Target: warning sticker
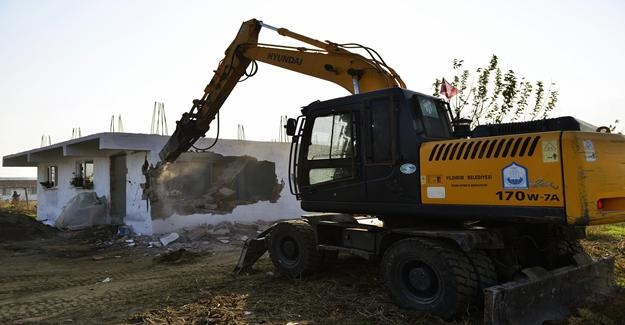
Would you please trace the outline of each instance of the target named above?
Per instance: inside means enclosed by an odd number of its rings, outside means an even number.
[[[583,147],[585,155],[586,161],[590,162],[594,162],[597,158],[594,146],[592,141],[590,140],[584,140],[583,143]]]
[[[559,155],[558,144],[557,140],[546,140],[542,141],[542,152],[543,162],[545,163],[558,162],[559,160]]]

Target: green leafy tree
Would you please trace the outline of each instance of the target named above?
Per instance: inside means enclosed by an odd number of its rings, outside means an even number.
[[[555,87],[555,83],[550,82],[546,90],[544,81],[531,82],[519,76],[512,70],[502,71],[499,65],[499,58],[493,54],[487,67],[477,68],[472,76],[470,70],[464,68],[464,60],[454,59],[452,65],[454,76],[449,82],[460,91],[449,101],[454,119],[463,118],[471,119],[473,126],[485,124],[533,120],[546,118],[555,107],[559,94]],[[435,97],[442,97],[440,91],[442,80],[436,79],[433,85]]]

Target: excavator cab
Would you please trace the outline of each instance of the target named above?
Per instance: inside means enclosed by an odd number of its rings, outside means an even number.
[[[421,143],[434,140],[449,139],[453,137],[445,103],[439,99],[404,89],[393,88],[324,101],[317,101],[303,108],[298,131],[293,133],[292,154],[290,164],[295,181],[292,188],[296,189],[295,193],[302,201],[302,209],[309,211],[354,213],[354,206],[360,207],[357,213],[378,215],[392,213],[396,215],[409,215],[419,204],[419,147]]]

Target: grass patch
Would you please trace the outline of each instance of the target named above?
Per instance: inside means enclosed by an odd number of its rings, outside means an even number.
[[[12,203],[8,201],[0,201],[0,211],[5,211],[9,213],[18,214],[22,214],[30,217],[34,219],[36,218],[37,210],[37,201],[31,201],[27,203],[26,201],[20,201],[16,203]]]
[[[587,234],[589,239],[598,239],[602,237],[610,237],[618,239],[619,238],[625,238],[625,223],[620,223],[616,224],[613,224],[597,226],[592,226],[587,228]]]
[[[615,256],[615,265],[614,274],[617,287],[613,296],[609,298],[609,303],[601,303],[592,305],[587,308],[582,308],[577,310],[576,314],[569,319],[569,324],[600,324],[605,325],[622,324],[625,319],[625,223],[596,226],[587,227],[587,239],[582,241],[583,246],[588,253],[594,257],[602,257]]]

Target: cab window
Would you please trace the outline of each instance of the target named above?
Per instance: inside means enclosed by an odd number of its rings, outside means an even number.
[[[418,112],[421,117],[426,136],[430,138],[451,138],[451,132],[449,128],[448,122],[445,116],[444,106],[433,99],[421,96],[417,96]]]
[[[352,159],[354,155],[354,138],[352,134],[352,114],[348,113],[340,113],[340,114],[318,117],[314,119],[307,157],[311,167],[308,173],[309,181],[309,185],[314,185],[353,177]]]
[[[352,158],[352,153],[351,114],[348,113],[315,118],[311,136],[311,142],[308,153],[308,160],[333,159]]]

